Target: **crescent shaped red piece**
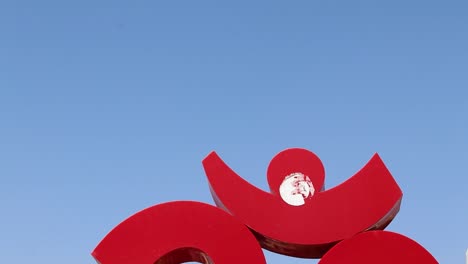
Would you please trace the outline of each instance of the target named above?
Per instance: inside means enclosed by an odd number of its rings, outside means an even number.
[[[377,263],[382,264],[438,264],[437,260],[425,249],[416,242],[402,235],[396,233],[385,231],[369,231],[357,235],[349,239],[344,240],[336,245],[331,250],[327,252],[319,262],[319,264],[336,264],[340,263],[357,264],[373,264]]]
[[[295,257],[310,258],[320,258],[334,245],[340,241],[351,237],[366,230],[383,229],[390,223],[399,211],[402,195],[401,190],[380,158],[377,154],[356,174],[341,184],[327,191],[323,191],[324,171],[322,163],[317,156],[308,150],[295,148],[285,150],[272,159],[268,169],[268,180],[272,193],[266,192],[253,186],[238,175],[214,152],[210,154],[203,160],[203,164],[213,198],[216,204],[230,213],[250,228],[257,237],[263,248],[278,253]],[[292,206],[283,201],[278,192],[278,187],[287,175],[298,172],[307,175],[311,180],[316,192],[312,197],[306,199],[305,204],[301,206]]]
[[[101,241],[92,254],[99,264],[176,264],[193,261],[207,264],[212,263],[232,264],[245,263],[262,264],[266,263],[261,247],[247,227],[222,210],[213,206],[199,202],[185,201],[178,201],[156,205],[135,214],[118,225]]]

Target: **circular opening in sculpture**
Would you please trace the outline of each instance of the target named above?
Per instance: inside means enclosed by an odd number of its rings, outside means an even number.
[[[184,248],[179,248],[171,251],[163,256],[153,264],[163,264],[184,263],[193,263],[212,264],[214,263],[208,255],[204,252],[196,248],[188,247],[182,247]]]
[[[297,172],[286,176],[280,186],[279,190],[281,198],[287,203],[294,206],[300,206],[305,204],[305,200],[313,196],[315,191],[314,187],[309,177],[301,173]]]

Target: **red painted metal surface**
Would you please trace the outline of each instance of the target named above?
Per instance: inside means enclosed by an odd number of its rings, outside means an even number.
[[[101,241],[92,254],[99,264],[175,264],[192,261],[204,263],[231,264],[245,263],[260,264],[266,263],[260,245],[247,227],[225,212],[213,206],[198,202],[184,201],[178,201],[161,204],[151,207],[135,214],[117,226]]]
[[[99,264],[177,264],[192,261],[208,264],[226,264],[243,263],[262,264],[266,263],[260,246],[278,253],[297,257],[320,258],[319,264],[369,264],[373,263],[388,264],[399,263],[438,264],[435,258],[418,243],[400,234],[384,231],[372,231],[384,229],[398,213],[402,197],[402,192],[383,162],[377,154],[356,174],[343,183],[327,191],[323,187],[325,171],[321,162],[312,152],[302,149],[288,149],[275,156],[268,167],[267,176],[271,193],[265,192],[248,183],[227,166],[216,153],[212,153],[202,161],[216,205],[224,210],[199,202],[184,201],[170,202],[153,206],[135,214],[118,225],[101,241],[92,254]],[[289,192],[303,200],[291,202],[283,198]],[[294,189],[281,189],[285,182]]]
[[[267,175],[271,193],[266,192],[257,188],[246,181],[229,168],[214,151],[203,160],[203,164],[210,186],[211,191],[216,204],[230,213],[250,228],[255,234],[263,247],[271,251],[290,256],[309,258],[320,258],[334,245],[344,239],[348,239],[359,233],[367,230],[384,229],[393,219],[398,212],[402,197],[402,192],[383,162],[377,154],[356,174],[343,183],[329,190],[323,191],[324,173],[323,165],[317,156],[311,152],[303,149],[288,149],[275,156],[269,166]],[[301,206],[292,206],[283,201],[278,192],[279,186],[286,176],[298,172],[309,176],[316,191],[314,195],[306,199],[305,204]]]
[[[432,255],[420,245],[414,241],[402,235],[396,233],[385,231],[369,231],[357,235],[349,239],[344,240],[336,245],[331,250],[327,252],[319,262],[319,264],[339,264],[346,263],[373,264],[377,263],[382,264],[436,264],[438,263]]]

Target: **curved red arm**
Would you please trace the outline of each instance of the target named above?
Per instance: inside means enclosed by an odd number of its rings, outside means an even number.
[[[426,250],[416,242],[402,235],[396,233],[385,231],[369,231],[357,235],[349,239],[344,240],[336,245],[331,250],[327,252],[319,262],[319,264],[357,263],[362,264],[373,264],[377,263],[382,264],[438,264],[435,258]]]
[[[383,162],[377,154],[356,174],[343,183],[327,191],[323,191],[324,171],[321,161],[312,152],[302,149],[289,149],[280,153],[271,161],[268,171],[268,181],[273,193],[268,193],[255,187],[246,181],[229,168],[214,151],[203,160],[203,164],[214,200],[218,206],[225,209],[249,227],[253,231],[264,248],[277,253],[298,257],[311,258],[319,258],[338,242],[366,230],[383,229],[391,222],[399,210],[402,197],[402,192]],[[282,200],[277,191],[285,176],[297,172],[302,173],[309,176],[316,191],[314,195],[306,200],[303,206],[292,206]]]
[[[236,264],[241,263],[265,264],[266,262],[260,246],[248,228],[225,212],[213,206],[199,202],[183,201],[176,201],[157,205],[137,213],[124,221],[116,227],[103,239],[92,253],[98,263],[103,264],[176,264],[193,261],[204,263]]]

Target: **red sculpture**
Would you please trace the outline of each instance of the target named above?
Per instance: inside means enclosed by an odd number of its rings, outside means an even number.
[[[146,209],[132,216],[117,226],[101,241],[92,254],[98,263],[103,264],[166,264],[171,263],[176,264],[193,261],[204,263],[236,264],[240,263],[265,264],[264,256],[260,246],[253,235],[243,224],[218,208],[199,202],[180,201],[160,204]]]
[[[357,235],[351,238],[342,241],[328,251],[319,262],[319,264],[328,264],[351,263],[369,264],[373,263],[386,264],[436,264],[438,263],[432,255],[420,245],[414,241],[402,235],[396,233],[385,231],[369,231]]]
[[[313,153],[303,149],[288,149],[278,154],[271,162],[268,169],[267,175],[271,193],[265,192],[250,184],[240,177],[223,162],[215,152],[211,153],[203,162],[215,203],[221,208],[225,209],[249,227],[257,236],[262,246],[267,249],[282,254],[296,257],[313,258],[319,258],[338,242],[367,230],[382,229],[386,227],[398,212],[402,196],[402,192],[377,154],[369,161],[367,165],[352,177],[340,185],[327,191],[323,191],[324,171],[321,161]],[[287,175],[301,174],[309,178],[316,193],[305,197],[305,204],[298,206],[293,206],[282,200],[279,193],[280,185]]]
[[[148,208],[132,216],[117,226],[101,241],[92,254],[99,264],[176,264],[192,261],[221,264],[239,263],[265,264],[261,247],[285,255],[307,258],[321,258],[320,264],[358,263],[363,264],[379,263],[422,264],[433,264],[438,263],[424,248],[409,238],[392,232],[371,230],[383,230],[398,213],[402,196],[401,190],[380,158],[377,154],[356,174],[343,183],[329,190],[324,191],[324,168],[319,158],[309,151],[302,149],[288,149],[275,156],[268,167],[267,176],[271,193],[265,192],[248,183],[227,166],[214,151],[205,158],[203,164],[217,208],[203,203],[183,201],[165,203]]]

